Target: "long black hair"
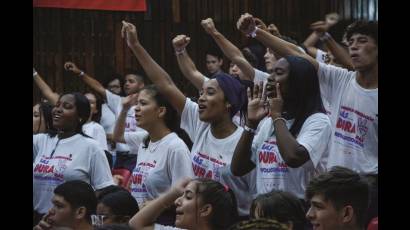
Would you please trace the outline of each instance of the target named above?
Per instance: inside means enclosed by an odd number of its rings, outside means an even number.
[[[295,119],[293,124],[290,129],[290,133],[294,136],[298,134],[305,120],[311,115],[318,112],[325,113],[325,111],[321,97],[319,83],[317,73],[314,67],[310,62],[303,58],[291,55],[283,57],[289,62],[289,73],[287,83],[289,92],[284,102],[284,107],[285,111],[290,113],[291,116]]]
[[[73,95],[75,100],[74,101],[79,119],[77,125],[74,132],[82,135],[86,137],[90,137],[84,133],[82,129],[83,125],[87,122],[90,115],[90,110],[91,112],[89,100],[81,93],[77,92],[73,92],[71,93],[67,93],[60,96],[59,101],[63,96],[68,95]],[[54,133],[51,133],[50,136],[54,137],[57,133],[58,132]]]
[[[160,107],[165,107],[166,111],[164,119],[165,125],[172,131],[177,131],[177,130],[179,126],[179,118],[176,111],[171,105],[168,101],[158,90],[156,86],[151,84],[151,85],[144,86],[139,92],[140,93],[144,90],[155,100],[156,104]],[[144,143],[143,148],[147,148],[150,140],[149,134],[145,140],[144,139],[143,145]]]

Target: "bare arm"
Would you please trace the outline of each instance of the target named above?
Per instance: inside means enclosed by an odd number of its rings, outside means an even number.
[[[138,94],[132,94],[122,99],[122,109],[116,121],[115,127],[114,129],[112,138],[115,142],[126,143],[125,139],[124,138],[125,127],[127,114],[132,105],[136,104],[136,100],[138,99]]]
[[[59,96],[59,95],[52,90],[49,86],[41,77],[36,71],[33,67],[33,78],[35,83],[38,87],[43,95],[53,106],[57,103]]]
[[[266,46],[270,48],[276,53],[277,53],[281,56],[291,55],[303,57],[313,64],[317,71],[319,66],[318,62],[307,54],[302,52],[297,46],[293,44],[283,40],[261,29],[257,29],[253,17],[249,13],[243,14],[237,23],[237,28],[246,34],[252,34],[254,31],[254,37],[261,42]]]
[[[194,85],[197,90],[201,90],[204,82],[205,77],[202,73],[198,71],[195,65],[187,52],[185,48],[189,44],[190,38],[185,35],[179,35],[174,38],[172,42],[175,50],[178,63],[180,69],[184,76]]]
[[[246,174],[250,171],[255,168],[255,164],[251,161],[252,149],[251,151],[252,144],[254,137],[254,132],[245,129],[235,149],[231,164],[231,169],[232,173],[236,176],[242,176]],[[268,111],[264,108],[264,103],[267,97],[262,95],[263,89],[263,84],[262,81],[259,85],[255,85],[253,89],[253,95],[248,87],[247,89],[248,101],[248,109],[246,126],[256,131],[256,129],[260,121],[266,116]]]
[[[97,80],[86,73],[85,73],[78,68],[77,67],[73,62],[66,62],[64,66],[64,67],[66,70],[71,72],[78,76],[91,88],[103,97],[104,100],[106,100],[106,94],[105,89],[101,83],[97,81]]]
[[[322,34],[323,33],[316,32],[318,31],[313,31],[303,43],[303,44],[307,50],[307,53],[314,58],[316,58],[317,53],[317,49],[315,46]]]
[[[154,223],[157,218],[161,213],[162,211],[166,209],[173,204],[175,200],[183,194],[185,186],[189,183],[190,179],[184,179],[179,182],[165,193],[161,195],[157,198],[148,203],[145,207],[141,209],[131,218],[128,225],[134,229],[139,229],[150,230],[154,229]]]
[[[159,91],[165,97],[176,110],[180,114],[182,113],[185,103],[186,97],[176,86],[166,71],[163,70],[152,58],[146,51],[142,46],[138,40],[137,32],[135,26],[130,23],[123,21],[122,33],[124,37],[126,35],[127,44],[130,48],[138,60],[145,71],[147,75],[153,83],[157,86]]]
[[[334,56],[339,64],[350,70],[352,70],[354,69],[352,61],[350,56],[347,50],[345,49],[339,44],[329,35],[325,35],[324,41],[326,46],[327,46],[330,51]]]
[[[253,81],[255,73],[254,69],[251,64],[247,61],[240,50],[221,34],[216,28],[212,19],[209,18],[202,21],[201,24],[204,29],[214,40],[223,52],[225,56],[227,56],[233,63],[237,65],[242,72],[249,80]]]

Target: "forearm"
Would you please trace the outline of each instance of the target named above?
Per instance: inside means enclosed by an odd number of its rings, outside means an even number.
[[[196,66],[195,65],[189,56],[189,55],[186,50],[180,54],[176,54],[177,59],[179,67],[184,76],[193,84],[196,89],[201,90],[204,82],[205,76],[197,70]]]
[[[166,71],[163,70],[161,66],[157,64],[142,46],[140,43],[138,43],[133,45],[131,49],[146,73],[149,77],[150,79],[159,89],[161,91],[168,87],[170,85],[174,85],[174,83]]]
[[[34,81],[40,90],[42,94],[53,106],[57,103],[59,96],[59,95],[54,92],[53,91],[49,86],[41,77],[38,73],[34,78]]]
[[[351,70],[355,69],[354,68],[349,53],[330,36],[325,40],[325,44],[336,59],[338,63],[347,68]]]
[[[139,229],[143,228],[147,226],[152,226],[157,218],[161,213],[162,211],[166,209],[173,204],[175,200],[181,194],[178,194],[175,190],[171,189],[171,190],[161,195],[156,199],[150,202],[143,208],[133,216],[129,222],[130,227],[134,229]]]
[[[113,141],[121,143],[125,143],[124,135],[125,129],[126,118],[128,110],[123,108],[120,113],[116,121],[115,128],[114,126],[114,131],[112,137]]]
[[[91,77],[91,76],[86,73],[83,73],[85,74],[81,77],[84,83],[86,84],[95,91],[102,96],[105,101],[106,99],[106,94],[105,89],[102,84],[95,79]]]
[[[251,155],[252,153],[251,148],[254,137],[253,133],[247,131],[243,131],[242,135],[235,149],[231,164],[231,170],[234,176],[242,176],[246,174],[250,171],[255,167],[254,163],[251,160]]]
[[[304,164],[309,158],[308,154],[305,148],[301,145],[300,145],[287,128],[286,123],[282,120],[277,120],[274,124],[276,139],[280,154],[287,165],[292,168],[297,168]]]
[[[249,78],[249,80],[253,81],[255,73],[255,72],[252,66],[245,58],[240,50],[227,39],[219,32],[218,31],[214,31],[214,32],[210,34],[213,38],[224,54],[226,56],[235,64],[236,64],[243,73],[243,74]]]
[[[313,31],[303,43],[303,44],[307,50],[309,55],[310,55],[315,58],[316,58],[316,55],[317,49],[315,46],[319,40],[319,39],[322,34],[323,33],[316,32],[318,31]]]

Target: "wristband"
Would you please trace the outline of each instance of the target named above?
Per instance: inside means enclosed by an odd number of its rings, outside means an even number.
[[[36,72],[33,73],[33,78],[37,76],[39,74]]]
[[[83,75],[86,74],[82,71],[79,73],[79,77],[85,76]]]
[[[175,51],[176,55],[181,55],[182,54],[186,51],[185,48],[181,48],[183,49],[176,49]]]
[[[285,119],[282,117],[277,117],[279,118],[275,118],[273,121],[273,123],[274,125],[276,121],[281,120],[285,122],[285,125],[287,123],[286,119]]]

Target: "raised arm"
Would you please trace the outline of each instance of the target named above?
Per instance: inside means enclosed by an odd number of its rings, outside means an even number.
[[[92,77],[78,68],[73,62],[67,62],[64,64],[64,68],[68,71],[69,71],[78,76],[91,88],[103,97],[104,100],[106,100],[106,94],[105,89],[102,84]]]
[[[185,35],[177,35],[172,41],[173,46],[175,51],[179,67],[184,76],[194,85],[196,89],[201,90],[205,77],[202,73],[198,71],[195,65],[186,50],[186,46],[190,43],[190,38]]]
[[[276,139],[280,154],[287,165],[292,168],[297,168],[301,166],[310,159],[309,154],[305,147],[299,144],[295,137],[291,134],[286,125],[285,119],[281,118],[282,114],[283,101],[282,96],[280,91],[280,87],[279,83],[276,83],[276,97],[269,99],[270,111],[274,126]]]
[[[138,98],[138,94],[132,94],[122,99],[122,109],[116,121],[116,122],[112,138],[114,142],[125,143],[124,135],[125,129],[126,119],[128,111],[131,107],[132,105],[136,104]]]
[[[319,66],[318,62],[307,54],[303,52],[295,45],[279,38],[262,29],[257,29],[253,16],[247,13],[243,14],[237,22],[237,28],[245,34],[255,38],[261,42],[267,47],[271,48],[274,52],[281,56],[291,55],[303,57],[312,63],[317,70]]]
[[[162,211],[166,209],[170,206],[174,204],[175,200],[182,195],[183,195],[185,187],[189,183],[191,179],[183,179],[174,186],[170,188],[167,192],[161,195],[157,198],[148,203],[145,207],[141,209],[131,218],[129,222],[129,226],[133,229],[151,230],[154,229],[154,223],[157,218],[161,213]]]
[[[201,24],[204,29],[214,40],[223,52],[225,56],[227,56],[233,63],[237,65],[247,79],[253,81],[255,73],[254,69],[251,64],[247,61],[241,51],[227,39],[217,30],[212,19],[210,18],[206,18],[208,19],[202,20]]]
[[[337,63],[350,70],[354,70],[354,67],[350,56],[347,50],[334,40],[330,34],[325,34],[323,37],[323,41],[335,58],[337,62]]]
[[[157,87],[158,89],[176,110],[180,114],[182,113],[185,103],[186,97],[176,86],[166,71],[163,70],[152,58],[142,46],[139,41],[136,28],[133,24],[123,21],[122,34],[123,37],[126,37],[127,44],[134,54],[150,79]]]
[[[248,108],[247,119],[245,129],[235,149],[231,164],[231,171],[233,175],[238,176],[242,176],[246,174],[255,168],[255,164],[251,161],[252,151],[252,143],[254,138],[255,132],[260,121],[266,116],[268,111],[265,107],[264,103],[266,99],[266,96],[262,96],[263,89],[263,85],[262,81],[259,85],[255,84],[253,91],[253,96],[251,93],[251,89],[247,88],[248,102]]]
[[[354,68],[349,54],[347,50],[345,49],[333,39],[331,35],[327,32],[331,24],[328,23],[328,22],[320,21],[312,24],[311,27],[316,33],[324,43],[329,50],[336,59],[338,64],[339,63],[344,67],[353,70]]]
[[[53,106],[57,103],[59,96],[59,95],[52,90],[49,86],[41,77],[35,69],[33,67],[33,80],[40,90],[42,94]]]
[[[317,31],[313,31],[303,43],[307,51],[307,52],[311,57],[316,58],[317,53],[317,49],[315,46],[319,40],[322,35],[322,33],[320,33]]]

